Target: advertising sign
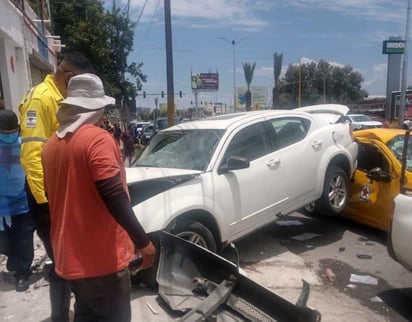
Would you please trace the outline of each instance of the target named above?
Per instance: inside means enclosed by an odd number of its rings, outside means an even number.
[[[267,107],[268,103],[268,91],[267,87],[263,86],[251,86],[250,88],[252,101],[252,105],[255,105],[259,107]],[[242,87],[237,87],[237,105],[240,106],[244,107],[246,104],[246,93],[247,89],[248,88],[240,86]]]
[[[199,74],[192,74],[191,77],[191,86],[193,90],[217,91],[219,87],[218,78],[218,73],[201,73]]]
[[[400,102],[401,95],[400,91],[394,91],[396,92],[392,92],[392,99],[391,104],[393,113],[392,117],[393,119],[397,119],[399,118],[399,114]],[[407,118],[412,118],[412,90],[407,90],[406,92],[405,101],[405,105],[403,109],[404,117]]]
[[[401,40],[387,40],[383,42],[383,54],[403,54],[404,52],[405,45],[405,41]]]

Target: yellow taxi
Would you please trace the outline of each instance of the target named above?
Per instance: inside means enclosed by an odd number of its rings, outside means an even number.
[[[382,230],[388,231],[390,227],[390,218],[393,208],[393,202],[396,195],[400,192],[401,160],[404,142],[405,130],[389,128],[374,128],[352,132],[358,144],[358,165],[350,185],[348,202],[344,212],[344,216],[361,223]],[[407,186],[412,187],[412,155],[407,156],[405,180]],[[407,145],[412,146],[412,138]]]

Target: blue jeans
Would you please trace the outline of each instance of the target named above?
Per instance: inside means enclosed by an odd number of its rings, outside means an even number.
[[[28,213],[11,216],[11,227],[5,225],[5,230],[4,232],[5,236],[7,261],[7,270],[15,272],[15,278],[28,277],[31,273],[31,267],[34,256],[34,247],[33,242],[34,224],[31,215]],[[0,220],[5,220],[1,216]]]

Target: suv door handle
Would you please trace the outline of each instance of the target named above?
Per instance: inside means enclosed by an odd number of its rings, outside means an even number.
[[[316,140],[312,142],[312,147],[316,150],[320,149],[322,145],[322,141],[320,140]]]
[[[266,163],[269,168],[273,168],[278,166],[280,163],[280,158],[277,158],[273,159],[268,160],[268,162]]]

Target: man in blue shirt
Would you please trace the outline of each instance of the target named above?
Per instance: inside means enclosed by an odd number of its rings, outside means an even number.
[[[29,277],[31,273],[31,265],[33,260],[34,254],[33,240],[34,226],[29,210],[25,186],[25,174],[20,163],[20,159],[21,139],[19,135],[19,128],[17,115],[12,110],[0,110],[0,220],[0,233],[3,237],[1,240],[0,250],[8,256],[7,263],[7,270],[15,272],[14,276],[16,280],[16,291],[21,292],[29,289]]]

